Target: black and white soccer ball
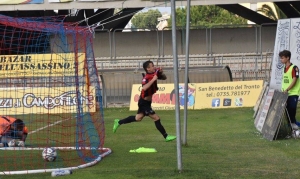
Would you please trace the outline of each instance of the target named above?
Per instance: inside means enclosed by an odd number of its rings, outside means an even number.
[[[43,159],[49,162],[55,161],[57,157],[57,152],[55,148],[49,147],[47,147],[43,149],[42,155]]]

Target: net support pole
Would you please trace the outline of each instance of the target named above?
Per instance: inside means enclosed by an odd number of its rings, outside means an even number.
[[[187,0],[187,4],[186,19],[186,40],[185,63],[185,74],[184,97],[184,118],[183,135],[183,145],[187,145],[187,123],[188,109],[187,111],[188,105],[187,107],[188,99],[188,86],[189,80],[188,76],[189,66],[189,44],[190,22],[190,7],[191,1],[189,0]]]
[[[181,137],[180,118],[180,114],[179,97],[179,93],[178,66],[177,44],[176,39],[176,11],[175,0],[171,0],[171,6],[172,26],[172,39],[173,59],[173,63],[174,75],[174,79],[175,99],[175,109],[176,121],[176,125],[177,145],[177,160],[178,168],[179,172],[182,172],[182,160],[181,141]]]

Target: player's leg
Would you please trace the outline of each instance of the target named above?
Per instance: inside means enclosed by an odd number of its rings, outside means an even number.
[[[167,142],[171,141],[176,139],[176,136],[168,135],[165,129],[161,123],[160,117],[151,109],[151,114],[149,114],[149,117],[152,118],[158,131],[162,134],[166,141]]]
[[[120,125],[129,123],[134,122],[138,122],[142,120],[145,115],[144,111],[146,110],[145,106],[147,106],[147,101],[146,101],[141,98],[140,98],[138,102],[138,111],[136,115],[134,116],[128,116],[128,117],[121,120],[117,119],[114,120],[113,131],[114,134]]]
[[[114,120],[113,132],[115,133],[119,126],[123,124],[127,124],[133,122],[138,122],[142,120],[144,116],[144,114],[143,113],[139,113],[137,114],[135,115],[137,116],[128,116],[128,117],[121,120],[117,119]]]
[[[298,128],[299,127],[295,124],[296,122],[296,117],[295,119],[297,106],[298,100],[298,96],[289,96],[287,101],[287,105],[286,107],[289,117],[290,117],[291,127],[293,130],[297,130]]]
[[[113,132],[115,133],[119,126],[123,124],[127,124],[133,122],[138,122],[142,120],[144,116],[144,114],[143,113],[139,113],[137,114],[135,115],[137,116],[128,116],[128,117],[121,120],[117,119],[114,120]]]

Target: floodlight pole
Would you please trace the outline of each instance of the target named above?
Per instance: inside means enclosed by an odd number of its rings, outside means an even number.
[[[179,92],[178,64],[177,46],[176,37],[176,11],[175,0],[171,0],[171,7],[172,27],[172,38],[173,58],[173,63],[174,75],[174,79],[175,99],[175,109],[176,121],[176,125],[177,145],[177,158],[178,168],[179,172],[182,172],[182,161],[181,142],[181,136],[180,119],[180,115],[179,96]]]
[[[187,106],[188,100],[188,86],[189,80],[188,76],[189,68],[189,42],[190,22],[190,4],[191,4],[190,0],[187,0],[187,4],[186,19],[186,47],[185,56],[186,54],[185,61],[185,77],[184,94],[184,119],[183,136],[183,145],[187,145],[187,121],[188,109],[187,111],[188,105]]]

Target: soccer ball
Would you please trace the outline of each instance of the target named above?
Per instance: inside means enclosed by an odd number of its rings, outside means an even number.
[[[57,157],[57,153],[55,148],[50,147],[50,148],[47,147],[43,149],[42,155],[43,159],[49,162],[55,161],[55,160]]]

